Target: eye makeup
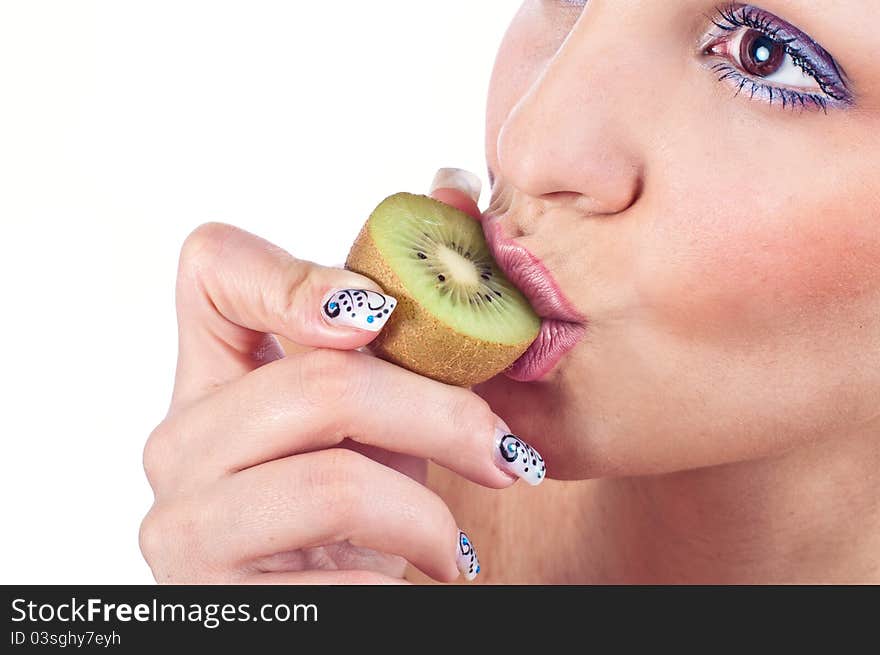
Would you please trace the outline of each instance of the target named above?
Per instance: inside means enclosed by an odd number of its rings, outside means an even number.
[[[771,105],[779,105],[783,108],[818,109],[825,113],[830,109],[844,109],[855,104],[855,95],[851,89],[845,72],[832,55],[808,34],[766,10],[743,3],[729,3],[715,8],[714,16],[708,17],[713,28],[702,41],[701,55],[717,60],[710,67],[718,76],[719,81],[726,82],[735,90],[735,97],[745,93],[750,99],[762,100]],[[582,7],[588,3],[584,0],[555,0],[559,5]]]
[[[706,56],[724,59],[711,67],[719,76],[719,81],[726,81],[734,86],[737,95],[745,91],[752,98],[760,98],[771,104],[778,103],[784,107],[817,108],[827,113],[829,107],[846,107],[854,104],[854,96],[849,88],[845,73],[830,53],[804,32],[766,11],[750,5],[730,4],[718,8],[712,22],[716,29],[708,35],[701,52]]]

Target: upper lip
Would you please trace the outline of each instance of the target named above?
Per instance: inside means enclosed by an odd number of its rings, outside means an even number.
[[[502,235],[500,221],[487,215],[483,222],[487,243],[498,265],[513,284],[520,289],[529,301],[536,313],[542,318],[577,323],[585,323],[585,318],[575,310],[571,303],[565,296],[551,274],[541,261],[524,247],[513,240]]]

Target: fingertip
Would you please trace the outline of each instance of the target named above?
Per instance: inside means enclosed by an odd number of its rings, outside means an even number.
[[[456,567],[458,572],[463,576],[466,581],[471,582],[477,577],[481,569],[475,548],[468,535],[459,529],[457,538],[456,551]]]
[[[462,578],[462,574],[457,563],[451,560],[444,576],[437,578],[437,581],[446,584],[452,584],[458,582]]]
[[[495,479],[491,485],[491,488],[499,490],[505,489],[514,485],[519,479],[519,478],[499,469],[496,467]]]
[[[430,195],[434,199],[456,208],[474,218],[480,221],[482,214],[476,202],[468,195],[459,189],[451,188],[437,188],[432,191]]]
[[[369,288],[334,288],[326,292],[322,297],[318,312],[324,325],[341,335],[348,334],[359,335],[360,346],[367,343],[377,336],[387,323],[398,304],[396,297]]]
[[[471,198],[475,203],[479,203],[482,190],[482,182],[478,175],[467,170],[459,168],[440,168],[436,173],[430,187],[430,192],[441,188],[456,189],[461,191]]]

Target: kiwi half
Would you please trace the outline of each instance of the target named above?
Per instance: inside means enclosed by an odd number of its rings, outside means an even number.
[[[538,336],[540,320],[524,297],[503,274],[491,256],[479,222],[459,210],[426,196],[400,193],[387,198],[375,209],[354,243],[346,262],[347,268],[373,279],[388,293],[398,299],[398,306],[369,348],[379,356],[425,376],[450,384],[470,386],[491,378],[510,366]]]

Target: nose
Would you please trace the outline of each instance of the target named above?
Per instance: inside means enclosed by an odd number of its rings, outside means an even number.
[[[628,128],[626,105],[637,100],[627,82],[634,78],[621,54],[620,26],[604,27],[592,24],[591,11],[586,9],[569,36],[527,92],[513,108],[499,131],[497,144],[498,174],[522,193],[537,197],[564,192],[584,196],[592,214],[613,214],[622,212],[636,201],[641,187],[642,168],[635,143]]]

